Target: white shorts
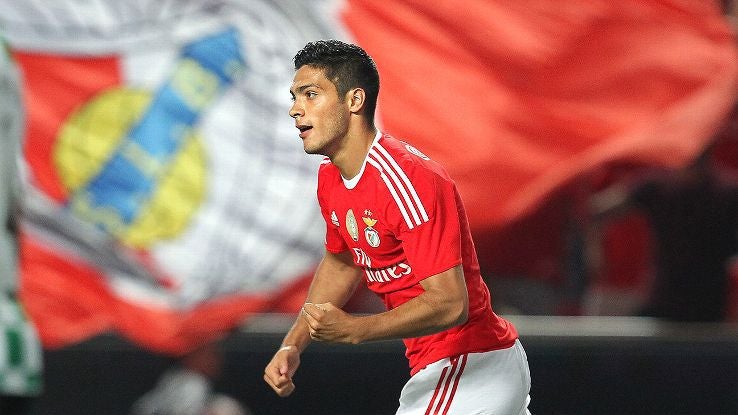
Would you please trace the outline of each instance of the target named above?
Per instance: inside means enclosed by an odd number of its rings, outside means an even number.
[[[529,415],[528,409],[530,386],[530,376],[526,353],[517,339],[511,348],[481,353],[471,353],[440,360],[429,365],[411,377],[401,392],[400,406],[395,415]]]

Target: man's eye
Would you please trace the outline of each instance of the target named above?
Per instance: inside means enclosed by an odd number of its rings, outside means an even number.
[[[306,92],[306,96],[309,98],[313,98],[318,95],[317,94],[316,92],[308,91],[310,92]]]

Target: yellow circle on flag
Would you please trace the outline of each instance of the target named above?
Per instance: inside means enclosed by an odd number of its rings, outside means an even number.
[[[53,152],[53,161],[63,186],[70,195],[87,185],[100,171],[116,150],[121,141],[140,118],[151,101],[152,95],[148,91],[123,88],[114,88],[100,94],[78,109],[69,117],[60,130]],[[144,248],[159,240],[175,237],[185,229],[204,197],[205,181],[205,154],[201,139],[195,132],[184,137],[178,152],[174,155],[156,184],[154,192],[148,200],[140,201],[139,214],[131,224],[116,232],[115,237],[128,246],[139,248]]]

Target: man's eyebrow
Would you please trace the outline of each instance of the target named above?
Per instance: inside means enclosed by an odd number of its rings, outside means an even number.
[[[291,88],[290,93],[294,94],[295,93],[299,93],[311,87],[321,88],[318,84],[314,83],[308,83],[310,84],[306,84],[296,87],[293,91]]]

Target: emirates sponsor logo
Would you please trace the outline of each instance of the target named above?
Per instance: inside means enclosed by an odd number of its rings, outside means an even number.
[[[383,283],[390,282],[408,275],[412,273],[412,270],[409,264],[403,262],[389,267],[378,269],[374,269],[366,268],[365,271],[368,282],[376,282]]]
[[[363,267],[367,268],[371,267],[371,259],[362,249],[358,248],[353,248],[354,253],[355,257],[355,263],[360,266]]]

